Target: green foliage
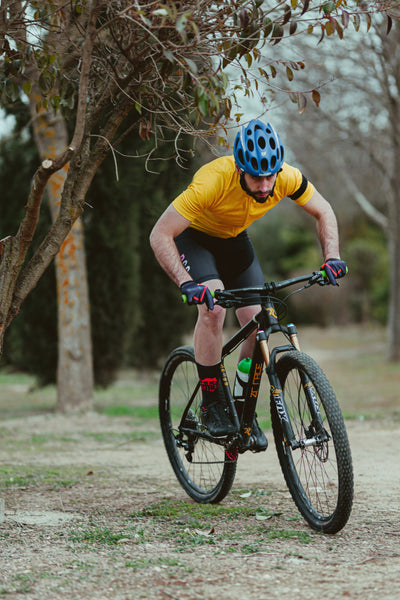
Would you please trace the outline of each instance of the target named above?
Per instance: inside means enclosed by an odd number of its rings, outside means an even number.
[[[358,31],[365,20],[370,28],[372,15],[385,9],[384,3],[374,2],[368,6],[357,0],[350,8],[346,0],[315,2],[293,0],[271,6],[260,0],[224,0],[217,3],[173,2],[157,5],[153,3],[137,7],[128,0],[110,0],[97,3],[97,29],[102,33],[94,37],[92,77],[89,95],[94,105],[117,84],[110,97],[117,94],[116,90],[126,89],[138,109],[151,120],[155,120],[155,90],[162,96],[164,115],[159,112],[159,120],[173,114],[180,119],[198,124],[206,118],[216,122],[223,117],[229,119],[233,104],[224,69],[233,62],[242,70],[242,80],[237,87],[248,94],[259,79],[267,89],[280,66],[290,83],[301,63],[272,60],[269,67],[250,74],[249,69],[263,59],[265,45],[274,46],[293,35],[319,33],[321,42],[325,36],[337,36],[342,39],[345,31],[351,27]],[[88,9],[92,4],[78,0],[60,8],[57,2],[43,1],[26,2],[21,12],[16,3],[0,8],[0,19],[3,24],[4,40],[0,74],[0,105],[7,106],[18,99],[22,92],[34,98],[38,109],[43,108],[66,114],[73,108],[78,91],[83,47],[87,43]],[[320,92],[312,90],[306,93],[296,92],[291,98],[304,110],[308,95],[318,105]],[[181,105],[189,110],[181,114]],[[179,107],[175,95],[180,94]],[[248,64],[244,69],[241,58]]]
[[[297,295],[289,300],[289,315],[297,323],[308,323],[326,326],[332,318],[337,322],[358,322],[377,321],[383,324],[387,319],[389,287],[387,244],[385,237],[380,229],[367,223],[364,219],[357,217],[357,222],[348,224],[348,231],[343,232],[342,254],[349,266],[349,274],[340,290],[335,290],[335,298],[332,293],[323,295],[322,289],[311,290],[307,295]],[[279,207],[274,213],[270,213],[264,221],[252,227],[252,239],[266,279],[275,280],[318,269],[321,263],[321,255],[319,245],[315,235],[315,224],[313,220],[296,211],[289,214],[290,207],[281,211]],[[347,294],[344,300],[342,294]],[[346,306],[345,312],[342,304]]]
[[[389,270],[387,246],[385,237],[381,229],[367,222],[361,218],[353,230],[352,235],[345,248],[345,255],[351,269],[352,292],[350,300],[353,318],[356,322],[375,320],[384,324],[387,320],[387,315],[389,299]]]
[[[86,210],[84,218],[91,308],[93,349],[95,381],[102,385],[108,385],[115,377],[117,369],[125,365],[140,367],[156,365],[179,341],[187,323],[176,287],[164,273],[155,259],[149,244],[149,234],[157,218],[184,185],[182,181],[190,176],[171,160],[157,162],[161,172],[157,175],[146,172],[143,158],[118,159],[120,179],[116,181],[114,162],[111,155],[98,171],[86,200],[94,208]],[[125,145],[126,152],[132,154],[137,150],[137,143],[131,139]]]
[[[321,259],[315,239],[314,222],[305,224],[295,207],[287,207],[286,213],[278,208],[266,215],[262,221],[252,226],[251,237],[258,257],[266,279],[270,280],[288,277],[295,271],[299,269],[312,271],[319,267],[319,263]],[[293,214],[287,214],[291,210],[296,212]]]
[[[191,181],[192,171],[189,160],[186,166],[190,170],[184,170],[171,161],[158,162],[159,175],[144,174],[141,181],[135,178],[132,187],[133,195],[141,199],[140,224],[140,278],[141,282],[140,295],[141,319],[136,334],[131,340],[129,363],[134,366],[157,366],[177,344],[182,343],[182,334],[187,330],[189,325],[196,317],[197,313],[181,303],[179,291],[176,286],[163,271],[155,258],[148,240],[151,229],[162,212],[174,198]]]
[[[129,341],[138,326],[138,310],[140,279],[138,268],[139,260],[139,230],[138,215],[140,211],[139,203],[131,196],[129,178],[123,178],[119,183],[115,181],[111,156],[98,171],[87,197],[87,203],[91,208],[87,208],[84,214],[85,244],[87,256],[89,293],[91,310],[92,340],[95,380],[99,385],[108,385],[123,362]]]

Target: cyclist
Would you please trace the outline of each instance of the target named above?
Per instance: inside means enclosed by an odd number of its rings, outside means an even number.
[[[252,119],[247,125],[243,125],[235,137],[233,155],[218,158],[204,165],[196,172],[190,185],[169,206],[157,221],[151,233],[150,242],[156,257],[160,264],[186,297],[188,303],[198,305],[198,317],[194,333],[194,350],[202,392],[202,421],[213,435],[222,437],[234,432],[234,427],[228,416],[220,376],[223,324],[226,311],[214,303],[211,291],[217,289],[264,285],[264,277],[247,232],[247,227],[287,197],[316,219],[318,233],[324,259],[324,268],[331,284],[336,285],[336,279],[346,274],[346,263],[340,259],[337,222],[332,207],[298,169],[284,162],[284,150],[280,137],[271,124]],[[257,451],[266,450],[267,441],[255,418],[252,431],[252,450]],[[242,326],[260,310],[256,305],[237,309],[238,320]],[[249,356],[255,340],[250,338],[241,347],[240,359]]]

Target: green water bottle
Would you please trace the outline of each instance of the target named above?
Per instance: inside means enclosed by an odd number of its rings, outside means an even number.
[[[246,387],[249,379],[249,374],[251,366],[251,358],[243,358],[239,363],[237,368],[234,386],[234,390],[233,395],[235,400],[244,400],[246,391]]]

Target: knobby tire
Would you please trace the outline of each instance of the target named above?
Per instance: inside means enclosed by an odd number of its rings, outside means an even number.
[[[311,416],[301,378],[307,376],[314,389],[324,427],[330,440],[318,445],[313,445],[291,450],[285,443],[277,408],[271,397],[271,417],[276,448],[281,468],[292,497],[300,512],[312,528],[325,533],[334,534],[344,527],[350,516],[353,498],[353,474],[351,454],[345,426],[339,405],[332,389],[322,370],[311,357],[301,352],[287,352],[277,363],[277,372],[282,386],[284,398],[295,437],[299,441],[312,436]]]

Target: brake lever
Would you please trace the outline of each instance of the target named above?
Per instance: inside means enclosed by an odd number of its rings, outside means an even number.
[[[322,271],[315,271],[312,276],[304,287],[307,288],[316,283],[318,283],[318,285],[323,286],[329,284],[329,281],[324,270],[320,270]]]

